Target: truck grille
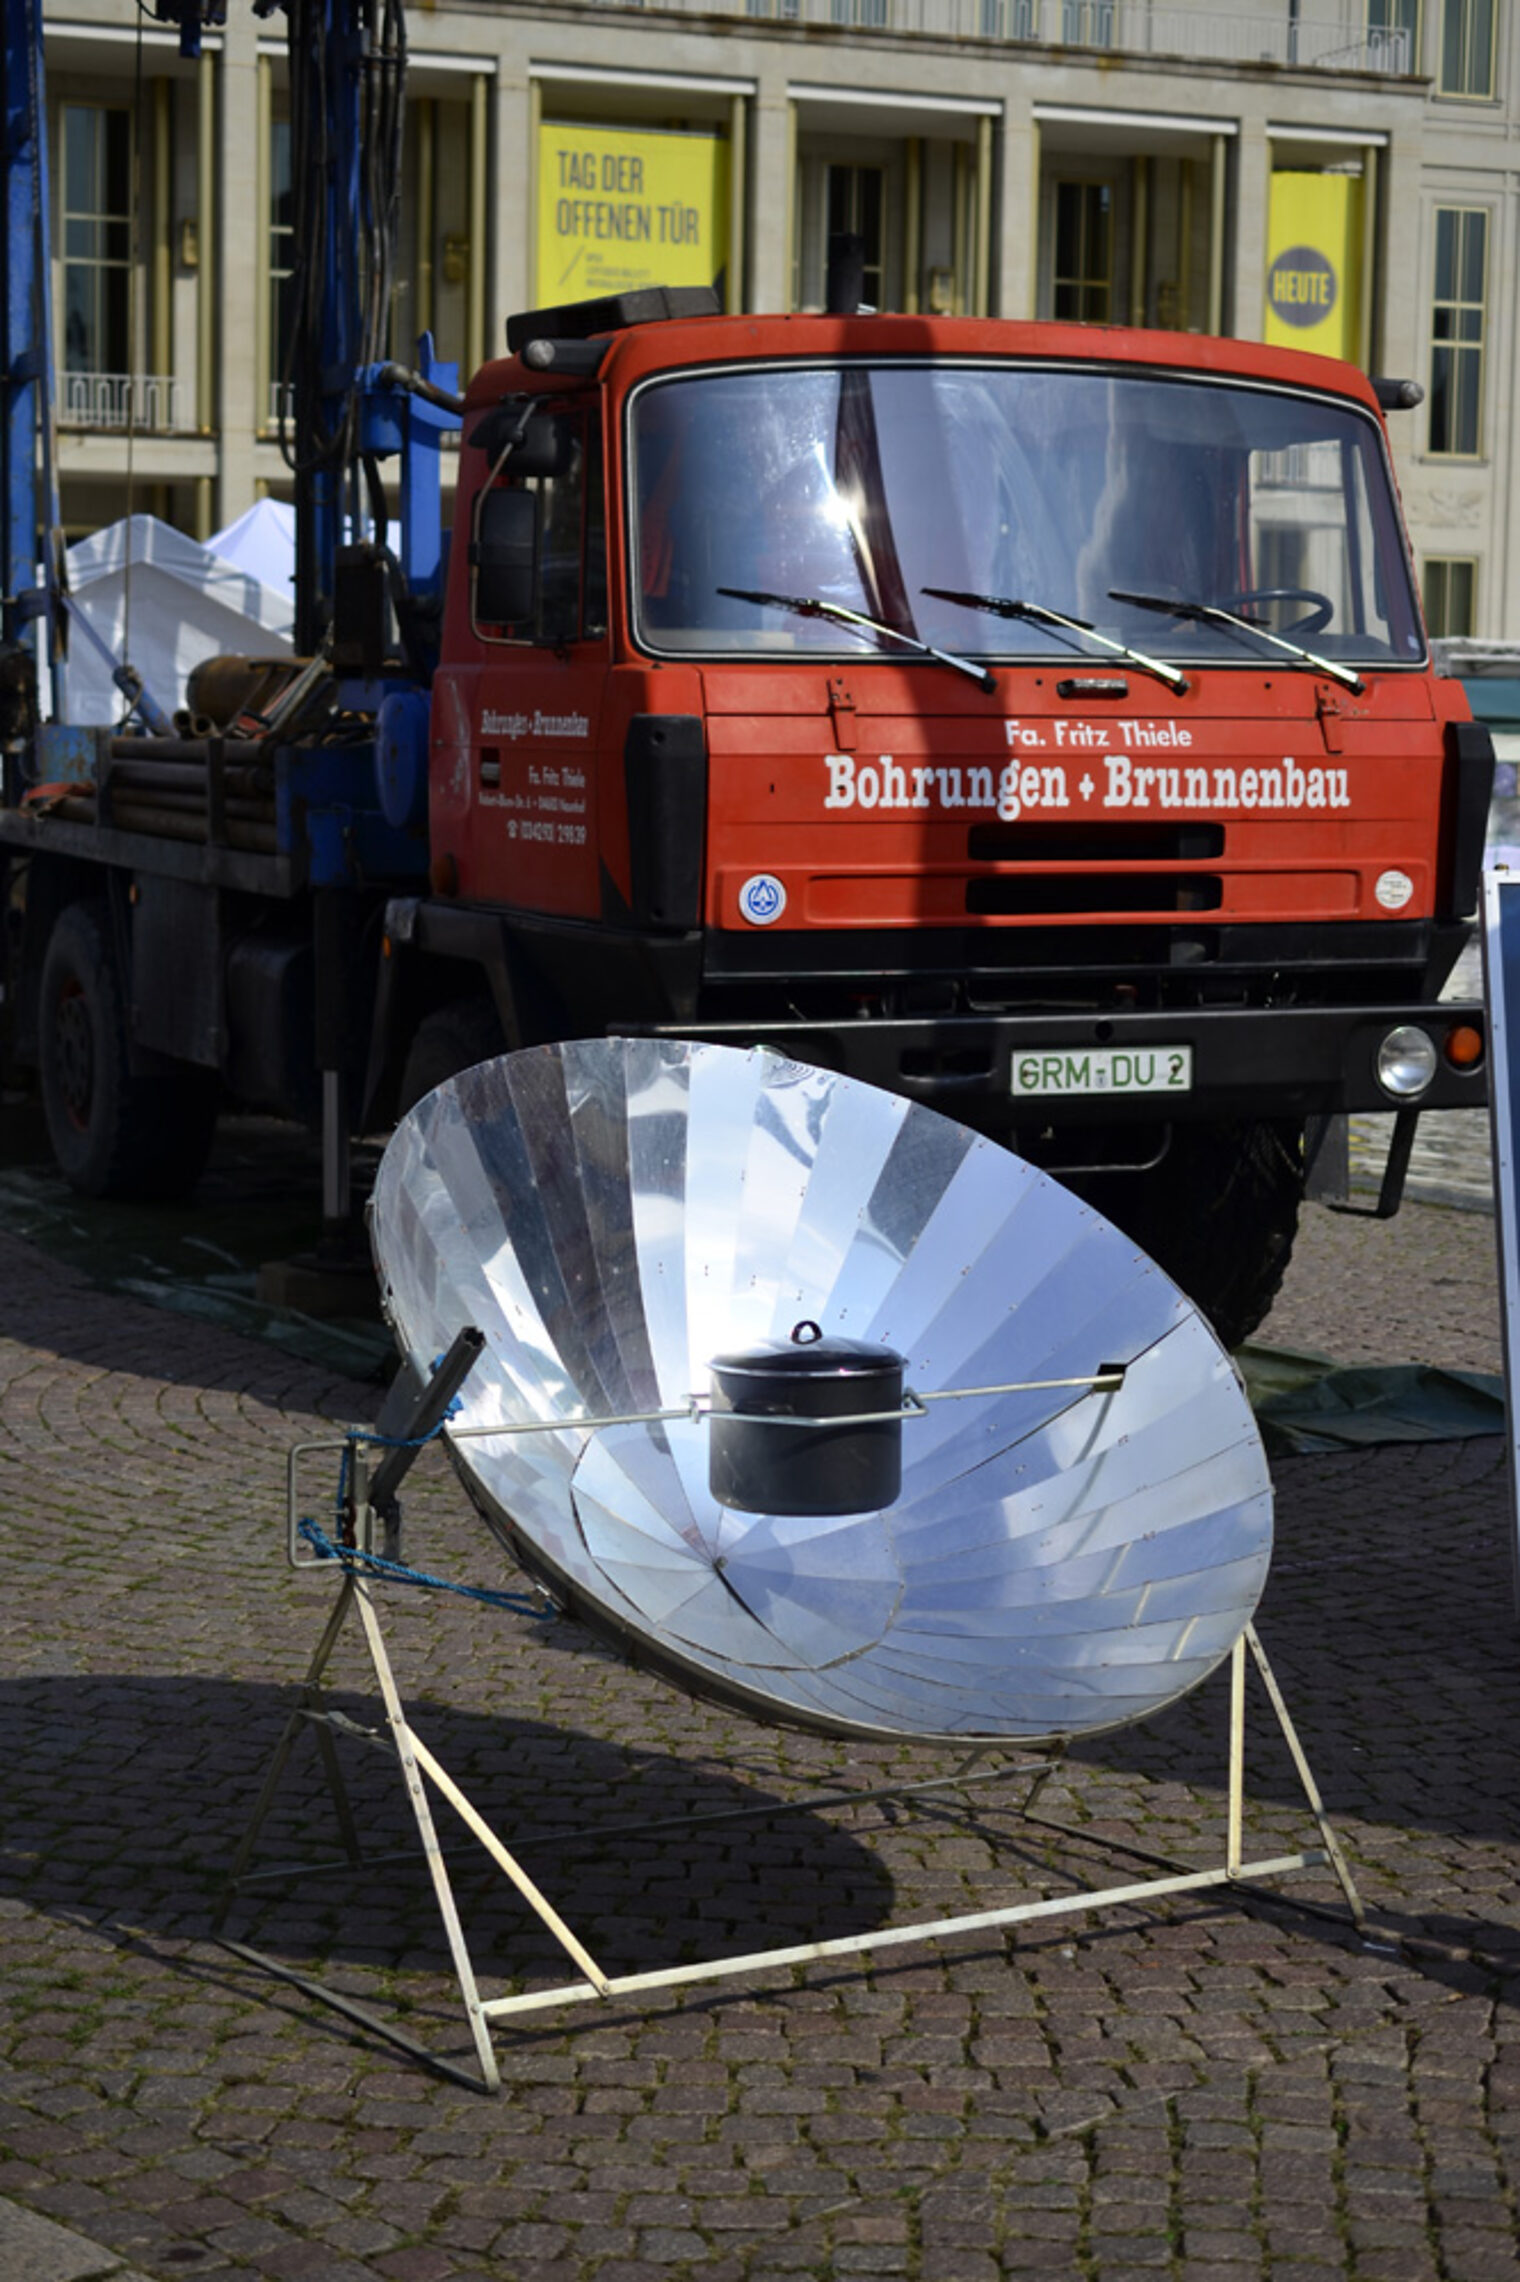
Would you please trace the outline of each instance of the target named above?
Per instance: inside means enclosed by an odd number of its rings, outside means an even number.
[[[977,877],[966,882],[966,911],[973,915],[1050,916],[1088,914],[1099,917],[1113,913],[1193,913],[1219,909],[1223,899],[1222,880],[1217,876],[1173,873],[1118,874],[1106,871],[1099,873],[1036,873]]]
[[[978,824],[968,829],[967,854],[970,861],[1026,864],[1073,863],[1207,862],[1225,854],[1225,827],[1218,822],[1084,823]]]

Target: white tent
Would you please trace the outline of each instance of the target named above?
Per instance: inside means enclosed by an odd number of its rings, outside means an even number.
[[[68,550],[68,575],[72,599],[116,659],[131,663],[165,715],[184,704],[186,677],[194,664],[217,654],[290,655],[294,605],[288,588],[282,591],[151,516],[137,515],[89,536]],[[103,659],[76,625],[71,631],[66,677],[66,718],[79,724],[112,725],[121,719],[125,704]]]
[[[296,541],[296,512],[292,505],[265,497],[205,542],[214,553],[257,577],[267,587],[278,592],[294,592]],[[387,526],[385,538],[392,551],[400,553],[401,525],[393,519]],[[374,525],[365,520],[360,527],[361,537],[375,537]],[[342,520],[345,536],[351,535],[347,517]]]
[[[284,595],[292,592],[295,569],[295,511],[292,505],[265,497],[261,499],[239,517],[209,538],[206,544],[214,554],[257,578],[265,587]]]

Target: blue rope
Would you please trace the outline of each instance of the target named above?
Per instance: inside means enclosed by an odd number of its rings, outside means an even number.
[[[449,1421],[458,1415],[462,1408],[462,1397],[456,1396],[450,1403],[440,1420],[424,1434],[414,1437],[387,1437],[371,1429],[350,1428],[339,1466],[338,1478],[334,1496],[334,1509],[340,1523],[346,1514],[352,1454],[358,1443],[389,1449],[421,1449],[439,1437]],[[335,1548],[335,1556],[351,1549]],[[443,1357],[435,1358],[434,1369]],[[465,1590],[445,1586],[441,1589]]]
[[[520,1595],[462,1585],[351,1546],[338,1545],[311,1517],[302,1517],[297,1532],[311,1546],[318,1561],[336,1561],[350,1571],[358,1569],[393,1582],[442,1591],[542,1621],[551,1621],[559,1612]],[[340,1525],[346,1520],[353,1448],[359,1442],[386,1448],[421,1448],[438,1437],[462,1408],[462,1398],[456,1395],[439,1421],[425,1434],[409,1438],[386,1437],[371,1430],[351,1429],[341,1457],[334,1497],[334,1510]],[[434,1370],[442,1359],[435,1357]]]
[[[305,1516],[298,1525],[300,1536],[311,1546],[318,1560],[336,1560],[347,1569],[359,1569],[394,1582],[447,1592],[540,1621],[551,1621],[558,1613],[553,1607],[546,1608],[521,1595],[462,1585],[358,1549],[338,1546],[314,1520]]]

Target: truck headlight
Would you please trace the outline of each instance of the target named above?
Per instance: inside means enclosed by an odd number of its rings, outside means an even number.
[[[1402,1101],[1413,1100],[1427,1089],[1436,1071],[1438,1058],[1435,1044],[1424,1030],[1414,1025],[1402,1025],[1386,1033],[1379,1046],[1375,1066],[1379,1082],[1387,1093]]]

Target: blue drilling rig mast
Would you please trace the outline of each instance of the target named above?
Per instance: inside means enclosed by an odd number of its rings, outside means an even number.
[[[0,740],[7,863],[28,875],[25,925],[40,942],[58,900],[85,891],[102,960],[121,973],[154,936],[171,971],[219,958],[227,897],[255,899],[270,914],[263,951],[244,960],[261,1014],[249,1029],[269,1033],[292,990],[312,1003],[312,1049],[327,1156],[326,1219],[346,1224],[348,1125],[357,1088],[352,990],[360,894],[425,872],[427,847],[411,816],[376,796],[376,750],[400,737],[413,781],[425,766],[426,694],[436,657],[444,575],[440,448],[462,413],[455,367],[438,364],[425,337],[412,370],[387,359],[400,188],[406,44],[401,0],[252,0],[254,14],[287,16],[295,219],[292,323],[282,358],[293,414],[281,435],[297,506],[296,650],[308,664],[261,720],[256,758],[175,730],[125,661],[112,661],[125,715],[115,735],[67,720],[62,669],[71,630],[53,429],[55,394],[42,0],[3,0],[5,241],[0,249]],[[82,1133],[99,1125],[102,1091],[163,1095],[165,1144],[124,1168],[111,1153],[84,1168],[84,1186],[142,1185],[189,1168],[209,1131],[210,1074],[187,1059],[185,1047],[226,1064],[225,1014],[179,1029],[167,1076],[136,1036],[119,1050],[104,1037],[111,1000],[76,989],[62,1007],[81,1005],[72,1068],[61,1077]],[[178,26],[182,54],[197,56],[204,26],[226,21],[226,0],[153,0],[157,16]],[[204,811],[195,853],[163,854],[175,801]],[[6,1009],[24,1060],[37,1022],[24,987]],[[381,464],[400,453],[399,549]],[[347,723],[341,738],[314,725],[313,709]],[[265,1090],[290,1098],[286,1076],[264,1072]]]

